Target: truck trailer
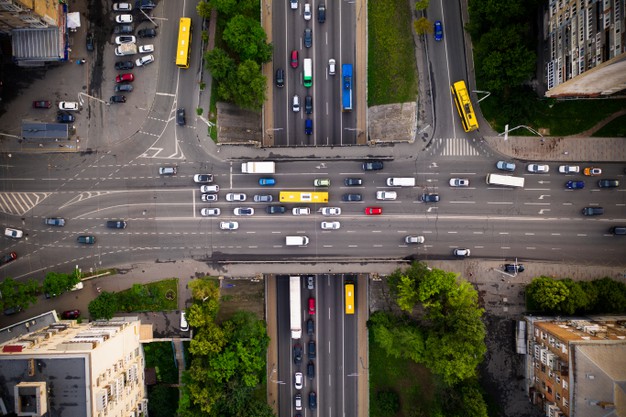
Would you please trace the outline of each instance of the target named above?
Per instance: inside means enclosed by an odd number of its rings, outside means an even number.
[[[294,339],[300,339],[302,335],[302,328],[301,319],[302,315],[301,308],[301,293],[300,276],[290,276],[290,317],[291,337]]]
[[[256,162],[250,161],[252,162],[246,162],[242,163],[242,173],[259,174],[271,174],[275,173],[275,162]]]

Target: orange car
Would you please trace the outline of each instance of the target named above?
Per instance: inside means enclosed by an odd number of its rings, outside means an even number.
[[[585,176],[597,176],[602,174],[602,170],[599,168],[590,167],[586,167],[583,172]]]

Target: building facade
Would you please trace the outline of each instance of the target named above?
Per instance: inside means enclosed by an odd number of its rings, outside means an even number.
[[[626,316],[615,317],[555,318],[526,317],[526,367],[528,388],[531,401],[541,407],[547,417],[587,417],[626,416]]]

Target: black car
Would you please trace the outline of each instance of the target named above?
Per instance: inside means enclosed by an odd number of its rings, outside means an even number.
[[[266,212],[269,214],[282,214],[286,212],[286,208],[285,206],[277,205],[271,205],[267,207],[266,208]]]
[[[309,359],[315,359],[316,355],[316,347],[315,342],[314,340],[310,340],[308,343],[308,355]]]
[[[613,227],[608,231],[614,235],[626,235],[626,226],[614,226],[616,227]]]
[[[302,359],[302,346],[299,344],[295,344],[293,347],[293,354],[294,364],[298,365],[299,364],[301,363]]]
[[[126,101],[126,97],[122,95],[115,95],[110,97],[110,102],[113,103],[125,103]]]
[[[19,313],[22,309],[22,307],[20,306],[16,306],[12,307],[9,307],[3,310],[4,315],[13,315]]]
[[[384,165],[382,161],[376,160],[375,161],[371,161],[365,162],[362,164],[362,169],[363,171],[382,170]]]
[[[582,215],[589,216],[600,215],[604,214],[604,209],[601,207],[585,207],[582,211]]]
[[[71,123],[75,121],[75,119],[74,115],[68,113],[62,112],[58,112],[57,115],[57,122],[60,123]]]
[[[116,25],[114,28],[114,34],[117,35],[131,34],[134,33],[134,25],[130,24],[122,24],[120,25]]]
[[[344,201],[349,202],[358,201],[362,201],[362,195],[360,194],[343,194],[342,199]]]
[[[307,376],[309,379],[313,379],[315,376],[315,366],[312,360],[307,365]]]
[[[435,202],[439,202],[440,200],[440,198],[438,194],[434,193],[429,193],[431,194],[423,194],[421,198],[422,201],[426,203]]]
[[[137,34],[139,38],[151,38],[156,37],[157,33],[155,29],[151,28],[145,28],[138,31]]]
[[[306,48],[310,48],[312,45],[312,29],[310,28],[306,28],[304,32],[304,44]]]
[[[598,187],[601,188],[614,188],[619,187],[619,181],[614,179],[604,179],[598,181]]]
[[[326,7],[325,9],[325,4],[319,4],[318,7],[318,22],[320,23],[324,23],[325,21],[326,16],[325,15]]]
[[[313,335],[315,327],[313,319],[308,319],[307,322],[307,334],[309,335]]]
[[[347,186],[361,186],[362,184],[362,179],[360,178],[347,178],[344,180],[344,184]]]
[[[185,109],[183,108],[178,108],[176,112],[176,121],[177,125],[182,126],[186,124]]]
[[[308,114],[312,114],[313,110],[313,105],[312,96],[308,95],[306,96],[305,97],[305,113]]]
[[[87,33],[86,40],[86,47],[87,51],[93,51],[94,49],[94,37],[92,33]]]
[[[276,86],[281,88],[284,87],[285,75],[284,71],[282,68],[278,68],[276,71],[275,82],[276,82]]]
[[[125,229],[127,226],[127,222],[122,220],[110,220],[106,222],[106,226],[109,228],[118,229]]]
[[[130,84],[117,84],[115,87],[115,92],[132,92],[133,90],[133,86]]]
[[[155,8],[156,4],[150,0],[137,0],[135,4],[135,8],[137,9],[146,10],[151,10]]]
[[[317,407],[317,400],[316,393],[313,391],[312,390],[309,394],[309,407],[311,410],[315,410]]]
[[[115,69],[118,70],[129,70],[134,68],[134,64],[133,61],[120,61],[115,63]]]
[[[87,244],[94,244],[96,240],[95,236],[89,235],[82,235],[77,237],[77,241],[78,243]]]
[[[505,264],[504,267],[504,271],[510,273],[523,272],[525,269],[523,265],[521,264]]]

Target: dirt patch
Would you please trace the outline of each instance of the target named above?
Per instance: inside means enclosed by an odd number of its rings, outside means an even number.
[[[227,319],[237,312],[242,310],[252,312],[260,319],[265,319],[264,309],[265,281],[261,278],[252,280],[248,279],[224,278],[221,282],[220,286],[221,304],[219,314],[220,320]]]

